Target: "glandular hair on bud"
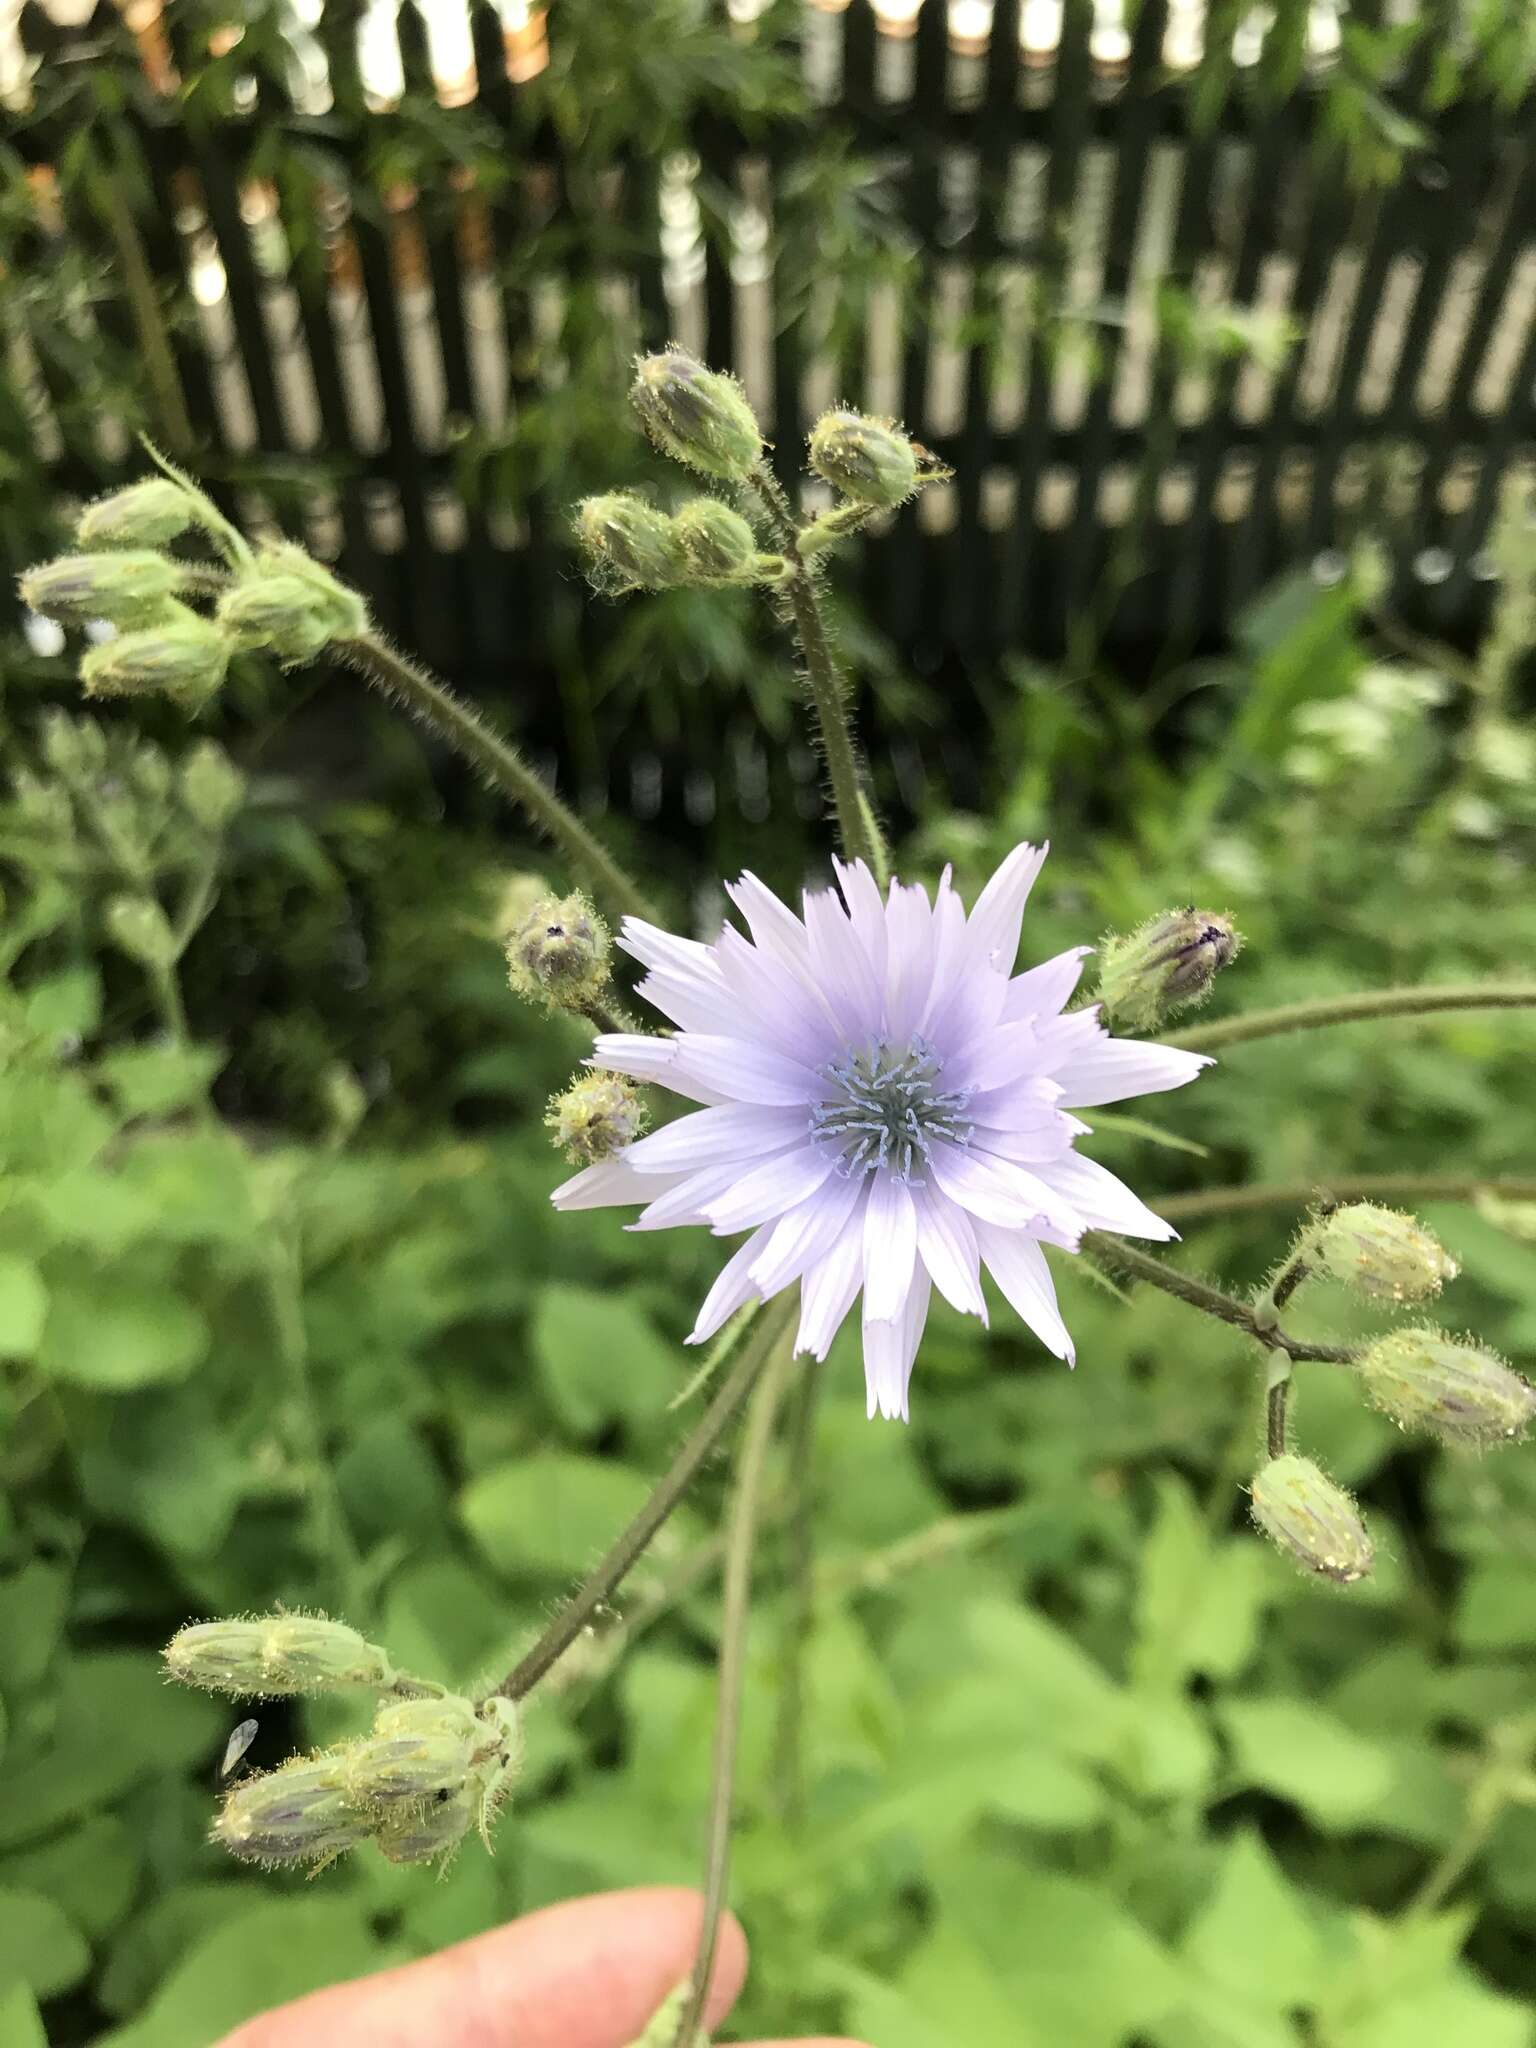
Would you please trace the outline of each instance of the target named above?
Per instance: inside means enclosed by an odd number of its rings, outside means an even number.
[[[756,471],[764,445],[760,425],[740,385],[728,374],[712,371],[682,349],[670,348],[638,359],[630,400],[651,441],[661,452],[703,474],[742,483]]]
[[[1250,1505],[1255,1522],[1286,1556],[1307,1572],[1344,1586],[1368,1576],[1374,1562],[1374,1547],[1353,1499],[1308,1459],[1293,1453],[1271,1459],[1253,1479]]]
[[[457,1696],[400,1702],[381,1709],[370,1737],[349,1746],[346,1755],[347,1782],[354,1801],[361,1806],[381,1806],[431,1799],[460,1791],[468,1781],[482,1729],[470,1701]]]
[[[535,902],[508,939],[506,949],[510,984],[516,993],[554,1009],[582,1012],[599,999],[608,981],[611,940],[606,925],[583,895],[574,894],[561,898],[546,895]]]
[[[213,1838],[238,1858],[268,1865],[325,1862],[366,1838],[373,1828],[372,1817],[356,1808],[348,1795],[343,1758],[340,1754],[299,1760],[241,1782],[227,1794],[213,1827]]]
[[[310,661],[331,641],[356,639],[367,630],[367,614],[362,599],[300,548],[286,544],[264,551],[220,600],[218,618],[239,648],[269,650],[285,663]]]
[[[716,499],[705,497],[689,501],[674,515],[674,530],[692,581],[708,585],[722,585],[751,580],[758,558],[756,539],[747,519]]]
[[[84,625],[100,619],[125,627],[143,624],[158,616],[183,583],[183,571],[170,559],[150,549],[74,554],[26,570],[18,580],[21,596],[30,609],[66,624]]]
[[[1536,1415],[1536,1389],[1490,1350],[1428,1327],[1399,1330],[1375,1341],[1363,1354],[1357,1369],[1372,1404],[1405,1429],[1426,1431],[1447,1443],[1486,1446],[1523,1437]]]
[[[160,547],[181,536],[194,522],[194,506],[186,490],[168,478],[152,477],[100,498],[85,507],[76,525],[76,537],[82,547]]]
[[[86,652],[81,664],[80,676],[88,696],[163,693],[189,712],[200,709],[224,681],[233,647],[221,627],[179,604],[170,604],[152,626],[122,633]]]
[[[164,1655],[169,1673],[181,1682],[240,1697],[313,1695],[359,1687],[382,1689],[395,1677],[386,1653],[350,1626],[318,1616],[278,1615],[193,1624],[177,1632]]]
[[[628,1080],[613,1074],[594,1072],[580,1078],[550,1100],[544,1120],[556,1148],[572,1165],[587,1166],[614,1157],[643,1133],[648,1118],[639,1091]]]
[[[1319,1222],[1312,1237],[1310,1255],[1321,1271],[1370,1298],[1395,1302],[1416,1302],[1433,1297],[1445,1282],[1455,1277],[1459,1269],[1434,1236],[1410,1215],[1364,1202],[1339,1206]]]
[[[809,436],[809,458],[812,469],[843,495],[875,509],[894,509],[911,496],[919,481],[919,458],[913,442],[892,422],[867,416],[845,409],[832,409],[820,417]]]
[[[575,515],[575,534],[583,553],[588,580],[600,594],[615,596],[637,589],[659,590],[673,587],[684,577],[686,565],[673,520],[633,492],[613,492],[581,501]]]
[[[1238,955],[1242,941],[1229,917],[1191,907],[1164,912],[1127,935],[1111,935],[1103,942],[1099,996],[1107,1024],[1130,1031],[1155,1029],[1165,1018],[1206,998],[1218,973]]]

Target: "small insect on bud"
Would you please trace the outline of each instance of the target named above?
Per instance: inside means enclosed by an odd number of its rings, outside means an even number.
[[[675,347],[638,359],[630,401],[657,450],[705,475],[736,482],[746,481],[757,468],[764,444],[759,423],[740,385],[730,375],[712,371],[686,352]]]
[[[760,557],[753,532],[747,520],[717,499],[702,497],[687,502],[674,517],[674,530],[692,581],[705,584],[728,584],[751,580]]]
[[[81,625],[101,619],[125,627],[145,624],[159,615],[182,584],[184,574],[175,562],[149,549],[68,555],[25,571],[19,579],[20,594],[29,608],[63,623]]]
[[[363,1807],[434,1798],[460,1791],[467,1781],[483,1731],[469,1700],[454,1696],[408,1700],[382,1708],[371,1735],[347,1751],[347,1782],[355,1803]]]
[[[1190,907],[1160,914],[1127,936],[1111,935],[1103,943],[1100,994],[1107,1023],[1129,1031],[1154,1029],[1167,1016],[1205,999],[1217,975],[1239,953],[1242,940],[1228,917]]]
[[[1431,1327],[1399,1330],[1372,1343],[1358,1364],[1359,1373],[1371,1403],[1405,1429],[1425,1431],[1448,1443],[1485,1446],[1522,1437],[1536,1416],[1536,1389],[1489,1350],[1457,1340]]]
[[[231,652],[231,640],[216,624],[180,605],[171,605],[154,625],[119,635],[86,652],[79,672],[87,694],[95,696],[164,692],[188,712],[199,710],[223,683]]]
[[[600,996],[607,982],[611,943],[608,928],[583,896],[575,894],[560,899],[547,895],[535,903],[506,943],[509,979],[515,993],[553,1009],[582,1012]]]
[[[358,1811],[349,1800],[342,1756],[296,1760],[275,1770],[246,1779],[227,1794],[213,1828],[213,1838],[241,1860],[275,1865],[325,1862],[364,1840],[373,1829],[370,1817]]]
[[[476,1787],[466,1784],[453,1791],[445,1791],[423,1802],[409,1803],[387,1813],[374,1835],[378,1847],[387,1860],[398,1865],[420,1864],[449,1856],[462,1842],[478,1818],[480,1802]]]
[[[240,1697],[313,1695],[358,1686],[381,1688],[391,1683],[393,1672],[385,1652],[347,1625],[320,1617],[282,1615],[246,1620],[225,1620],[191,1625],[178,1632],[164,1652],[168,1671],[180,1682]]]
[[[1267,1536],[1303,1570],[1344,1586],[1368,1576],[1374,1561],[1374,1547],[1353,1500],[1309,1459],[1291,1453],[1270,1460],[1255,1477],[1251,1489],[1252,1517]]]
[[[1433,1236],[1409,1215],[1360,1202],[1335,1209],[1315,1228],[1310,1255],[1322,1271],[1370,1298],[1398,1302],[1420,1301],[1436,1295],[1445,1281],[1455,1278],[1459,1268]]]
[[[121,951],[144,966],[155,970],[169,966],[176,959],[177,943],[165,911],[152,899],[124,895],[113,898],[106,907],[105,922],[109,938]]]
[[[892,509],[903,503],[919,485],[919,453],[909,438],[892,422],[871,418],[846,409],[834,409],[821,416],[809,436],[809,458],[812,469],[843,495],[876,509]]]
[[[77,521],[76,538],[83,547],[160,547],[181,536],[194,522],[194,508],[187,492],[168,478],[152,477],[98,499],[86,507]]]
[[[600,594],[616,596],[638,588],[656,590],[675,587],[687,569],[673,520],[631,492],[615,492],[584,500],[578,505],[575,522],[577,539],[585,555],[587,579]]]
[[[356,639],[367,630],[367,612],[362,600],[301,549],[284,544],[265,551],[220,601],[217,616],[239,648],[271,650],[283,662],[309,662],[331,641]]]
[[[551,1098],[544,1120],[556,1148],[574,1166],[592,1165],[615,1156],[642,1134],[648,1117],[638,1090],[624,1078],[606,1073],[591,1073],[573,1082],[565,1091]]]
[[[180,772],[180,792],[183,805],[194,823],[211,833],[220,832],[242,804],[246,782],[222,748],[213,740],[203,740],[191,749],[182,762]]]

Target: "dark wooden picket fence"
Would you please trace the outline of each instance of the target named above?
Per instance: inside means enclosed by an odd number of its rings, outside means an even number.
[[[1282,0],[1262,33],[1232,0],[1097,0],[851,1],[841,12],[807,9],[803,50],[815,118],[750,135],[713,116],[697,137],[697,161],[615,162],[601,189],[627,239],[604,255],[615,318],[640,347],[673,335],[744,376],[791,482],[813,411],[836,399],[895,414],[956,473],[868,543],[859,574],[881,625],[910,650],[1054,649],[1082,615],[1120,636],[1190,642],[1211,634],[1282,565],[1309,562],[1326,578],[1358,533],[1390,540],[1408,611],[1448,628],[1476,613],[1489,577],[1484,544],[1502,480],[1536,441],[1536,135],[1527,110],[1497,119],[1484,99],[1433,114],[1394,186],[1362,192],[1318,142],[1334,11]],[[541,586],[569,570],[557,529],[568,495],[557,476],[513,502],[463,487],[465,435],[511,440],[530,390],[558,376],[559,270],[521,278],[507,260],[531,209],[558,223],[571,168],[518,111],[561,10],[514,19],[468,0],[461,75],[444,79],[416,0],[404,0],[392,30],[400,83],[502,126],[512,183],[422,192],[371,172],[355,6],[327,5],[284,105],[264,77],[239,113],[188,117],[171,89],[185,34],[175,6],[135,45],[108,7],[66,34],[29,0],[21,36],[43,64],[145,65],[153,87],[84,144],[75,129],[16,116],[1,129],[28,159],[52,210],[29,246],[39,265],[76,237],[108,260],[109,290],[81,315],[142,359],[153,414],[179,411],[190,459],[328,546],[400,634],[463,679],[493,675],[525,648]],[[825,277],[787,314],[776,202],[811,140],[836,129],[894,177],[915,260],[888,279]],[[10,390],[61,490],[96,488],[133,460],[106,422],[62,427],[71,394],[11,322]],[[1193,356],[1169,318],[1170,283],[1190,310],[1223,304],[1295,327],[1284,362]],[[74,203],[52,169],[89,146],[132,217]],[[284,170],[318,142],[347,164],[346,188]],[[721,233],[698,227],[698,168],[734,200]],[[1294,90],[1245,88],[1281,41],[1296,53]],[[1434,45],[1427,39],[1389,90],[1414,109]],[[1360,1],[1345,17],[1376,24],[1392,0]],[[184,309],[156,334],[146,304]]]

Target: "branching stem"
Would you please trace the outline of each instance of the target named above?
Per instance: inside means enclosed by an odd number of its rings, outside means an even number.
[[[1099,1264],[1122,1277],[1147,1281],[1189,1305],[1240,1330],[1262,1344],[1284,1354],[1291,1361],[1316,1361],[1351,1365],[1359,1355],[1356,1348],[1318,1345],[1292,1337],[1248,1302],[1171,1267],[1108,1233],[1093,1230],[1083,1238],[1082,1249]]]
[[[1384,989],[1297,1003],[1176,1031],[1169,1040],[1190,1051],[1209,1051],[1286,1033],[1372,1019],[1447,1013],[1466,1010],[1536,1008],[1536,983],[1515,982]]]

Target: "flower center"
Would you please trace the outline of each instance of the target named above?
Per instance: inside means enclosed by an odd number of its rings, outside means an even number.
[[[973,1128],[962,1116],[973,1091],[942,1089],[942,1063],[932,1047],[919,1035],[900,1045],[883,1038],[847,1050],[818,1071],[828,1086],[828,1099],[811,1110],[811,1132],[839,1150],[838,1172],[855,1179],[872,1170],[889,1169],[902,1181],[920,1183],[917,1169],[928,1165],[934,1140],[942,1139],[964,1146]]]

